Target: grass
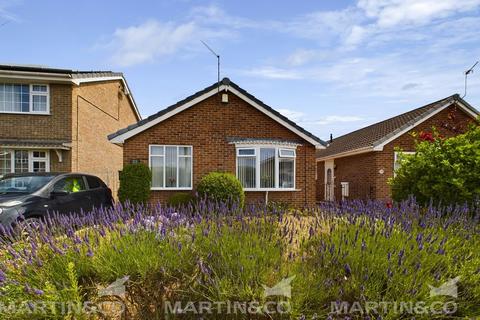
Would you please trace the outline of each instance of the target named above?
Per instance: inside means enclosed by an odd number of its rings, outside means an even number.
[[[478,208],[457,207],[443,208],[421,208],[412,201],[389,209],[379,203],[350,202],[337,205],[328,204],[301,212],[272,212],[263,207],[250,207],[232,212],[223,204],[206,204],[196,212],[190,207],[174,212],[172,208],[120,206],[113,210],[92,212],[85,217],[59,218],[51,222],[50,226],[32,234],[28,241],[14,243],[4,239],[0,249],[4,258],[0,266],[0,306],[25,306],[21,308],[1,309],[0,319],[84,319],[114,317],[111,311],[92,312],[102,301],[121,302],[126,306],[125,314],[134,319],[197,319],[199,315],[192,313],[177,315],[169,313],[165,303],[178,301],[185,307],[190,301],[255,303],[259,306],[288,306],[288,313],[261,314],[254,310],[248,314],[225,314],[225,305],[212,305],[211,314],[203,314],[204,318],[219,319],[218,311],[223,319],[322,319],[330,318],[377,319],[431,318],[448,319],[480,316],[480,284],[480,236]],[[365,303],[382,301],[418,303],[455,303],[456,309],[453,314],[412,314],[388,308],[358,312],[350,308],[338,315],[331,303],[359,304],[364,309]],[[459,276],[458,298],[443,296],[430,297],[430,286],[436,287]],[[100,289],[125,276],[129,277],[124,296],[99,296]],[[293,275],[291,296],[265,296],[265,287],[272,287]],[[62,310],[62,305],[80,305],[89,301],[91,309]],[[34,308],[38,302],[50,303],[46,309]]]

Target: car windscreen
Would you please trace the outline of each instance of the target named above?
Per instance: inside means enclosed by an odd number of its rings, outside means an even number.
[[[34,192],[38,190],[44,186],[54,178],[54,176],[35,176],[21,176],[5,177],[0,180],[0,194],[11,193],[30,193]]]

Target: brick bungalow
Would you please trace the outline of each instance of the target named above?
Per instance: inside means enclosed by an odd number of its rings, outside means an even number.
[[[110,144],[106,136],[112,132],[140,120],[140,115],[123,74],[109,71],[80,71],[23,65],[0,65],[0,176],[10,173],[35,172],[49,171],[56,172],[83,172],[98,175],[115,191],[119,172],[123,165],[123,154],[120,146]]]
[[[230,172],[236,175],[244,186],[247,202],[270,201],[289,203],[296,206],[313,205],[315,201],[315,150],[325,148],[325,143],[232,82],[225,77],[220,83],[216,83],[161,111],[137,123],[110,135],[109,138],[112,143],[123,145],[124,164],[142,162],[149,165],[152,170],[152,201],[164,202],[172,195],[179,192],[195,192],[195,187],[203,176],[213,171]]]
[[[366,199],[389,200],[391,195],[390,187],[387,182],[389,178],[393,177],[395,168],[398,164],[396,151],[399,147],[404,153],[415,152],[413,132],[431,132],[434,126],[442,136],[449,137],[465,132],[469,123],[475,120],[479,115],[478,111],[457,95],[454,95],[347,134],[331,141],[326,149],[317,151],[317,200]]]

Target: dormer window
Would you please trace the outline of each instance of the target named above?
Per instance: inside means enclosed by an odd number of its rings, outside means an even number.
[[[41,114],[49,114],[49,86],[44,84],[22,84],[0,83],[0,113],[18,113]]]

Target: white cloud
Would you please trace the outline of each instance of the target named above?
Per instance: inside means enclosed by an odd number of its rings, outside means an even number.
[[[355,25],[356,26],[353,26],[349,34],[346,38],[345,41],[345,45],[350,46],[355,46],[362,42],[367,35],[368,34],[368,30],[367,28]]]
[[[299,49],[297,50],[287,57],[286,61],[289,65],[294,66],[300,66],[305,64],[311,61],[317,56],[317,52],[315,50]]]
[[[184,49],[191,49],[198,39],[209,39],[217,37],[230,38],[243,29],[253,29],[265,32],[286,33],[298,38],[308,38],[316,48],[302,48],[295,51],[284,60],[288,67],[300,67],[317,60],[319,50],[327,48],[334,51],[351,51],[364,46],[372,46],[397,40],[420,41],[433,36],[413,27],[427,25],[444,18],[478,9],[480,5],[480,0],[358,0],[356,4],[337,10],[312,12],[286,21],[256,20],[227,14],[221,7],[215,5],[195,7],[185,14],[186,19],[182,22],[165,22],[150,20],[139,25],[116,29],[108,46],[112,52],[114,64],[125,66],[154,61],[165,56],[174,54]],[[304,78],[302,74],[284,67],[280,68],[271,65],[254,68],[249,74],[272,79],[295,79]],[[5,10],[0,1],[0,14]],[[462,28],[457,24],[454,28]]]
[[[161,23],[155,20],[151,20],[139,25],[116,30],[113,36],[113,39],[110,45],[115,52],[111,60],[117,65],[122,66],[128,66],[146,62],[150,62],[157,58],[172,54],[178,51],[180,47],[188,44],[194,37],[197,31],[197,26],[192,22],[176,25],[172,23]]]
[[[193,8],[188,16],[192,20],[197,22],[200,24],[207,24],[213,25],[224,26],[235,29],[249,28],[262,29],[269,29],[279,25],[279,22],[267,20],[254,20],[242,17],[230,15],[217,5],[210,5],[208,6],[199,6]]]
[[[317,125],[325,125],[337,123],[346,123],[362,121],[365,119],[359,116],[347,115],[330,115],[324,116],[314,119],[312,119],[303,112],[284,108],[285,109],[278,109],[279,112],[284,115],[291,120],[301,125],[311,127]]]
[[[317,41],[317,45],[321,47],[336,47],[349,50],[378,37],[388,38],[392,41],[399,36],[403,36],[402,31],[408,30],[414,32],[413,27],[422,26],[433,23],[456,14],[470,12],[480,7],[480,0],[358,0],[356,4],[339,10],[313,12],[293,19],[289,22],[284,23],[283,27],[279,29],[290,33],[298,37],[307,38]]]
[[[110,36],[111,40],[105,45],[99,46],[112,52],[111,62],[116,65],[124,67],[144,63],[152,62],[181,52],[184,53],[197,50],[201,45],[200,40],[210,40],[220,38],[231,38],[235,37],[235,28],[241,28],[246,27],[248,23],[248,19],[236,18],[227,16],[225,12],[216,6],[210,6],[206,7],[197,7],[191,10],[185,22],[164,22],[152,19],[138,25],[119,28]]]
[[[364,118],[358,116],[338,115],[332,115],[328,116],[322,117],[320,119],[314,120],[315,124],[322,125],[326,125],[334,123],[345,123],[356,122],[364,120]]]
[[[477,8],[480,4],[480,0],[401,0],[359,0],[357,6],[358,8],[362,9],[367,17],[374,19],[379,27],[391,27],[399,25],[412,24],[425,24],[439,18],[444,18],[459,12],[465,12]]]
[[[302,79],[304,76],[296,71],[292,70],[274,67],[268,66],[257,68],[242,71],[243,74],[264,78],[273,79],[290,79],[288,80]]]
[[[295,122],[299,123],[303,121],[305,115],[303,112],[287,109],[277,109],[278,113],[279,112],[291,120]]]
[[[19,17],[15,14],[9,10],[9,8],[19,4],[19,0],[9,0],[11,1],[0,0],[0,24],[5,24],[9,22],[19,22],[21,21]]]
[[[288,22],[284,23],[284,27],[278,28],[279,31],[284,31],[292,34],[298,37],[311,39],[314,40],[321,45],[328,42],[340,42],[351,33],[354,26],[363,23],[365,18],[361,11],[355,7],[348,7],[342,10],[326,11],[319,11],[300,16]]]

